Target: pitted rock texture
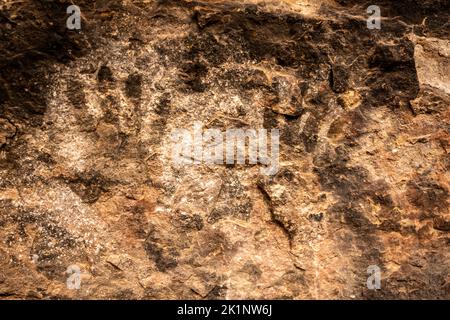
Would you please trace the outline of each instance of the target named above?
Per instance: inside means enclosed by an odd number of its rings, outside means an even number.
[[[360,1],[94,1],[76,1],[83,13],[81,31],[66,30],[66,9],[71,1],[2,1],[0,19],[0,192],[0,297],[10,299],[449,299],[449,129],[450,81],[449,4],[448,0]],[[191,128],[197,120],[207,128],[280,129],[280,168],[274,176],[261,175],[260,165],[198,165],[178,167],[169,160],[171,133],[178,128]],[[382,11],[381,30],[367,28],[367,6],[378,3]],[[367,267],[375,265],[381,269],[381,290],[367,288]],[[70,265],[81,269],[81,284],[78,290],[67,287]]]

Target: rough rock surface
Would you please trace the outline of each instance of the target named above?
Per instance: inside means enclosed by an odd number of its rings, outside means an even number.
[[[68,31],[65,26],[67,1],[2,1],[0,6],[0,297],[38,299],[78,298],[147,299],[327,299],[450,298],[449,268],[449,173],[450,37],[448,0],[356,1],[349,0],[239,1],[76,1],[83,13],[82,31]],[[190,128],[196,120],[212,128],[279,128],[281,133],[280,167],[276,176],[262,176],[259,165],[197,165],[178,168],[165,158],[172,129]],[[382,10],[381,30],[368,30],[366,7],[377,3]],[[369,290],[366,284],[368,266],[381,267],[381,290]],[[67,267],[75,265],[82,271],[79,291],[66,287]]]

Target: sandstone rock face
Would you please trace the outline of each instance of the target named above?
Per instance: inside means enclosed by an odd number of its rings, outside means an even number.
[[[450,79],[449,4],[446,0],[377,1],[382,13],[381,29],[367,28],[367,1],[338,0],[306,1],[106,1],[77,1],[82,13],[82,30],[66,30],[66,9],[70,1],[6,1],[2,2],[0,14],[0,192],[0,297],[12,299],[338,299],[449,299],[449,132]],[[263,175],[260,164],[200,164],[179,166],[170,160],[172,131],[182,128],[190,130],[198,122],[206,129],[278,129],[280,133],[279,168],[274,175]],[[369,266],[381,268],[381,289],[367,287]]]

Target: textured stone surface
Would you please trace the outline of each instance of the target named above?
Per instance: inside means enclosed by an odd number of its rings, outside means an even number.
[[[86,1],[77,1],[83,13],[81,32],[65,30],[67,1],[7,1],[2,1],[0,16],[0,214],[0,298],[227,299],[324,299],[449,298],[449,123],[450,85],[449,3],[445,0],[378,1],[383,15],[381,31],[366,28],[368,1],[96,1],[95,6]],[[196,120],[211,128],[279,128],[281,133],[280,169],[274,177],[262,175],[258,165],[200,165],[177,168],[167,159],[171,130],[191,127]],[[378,264],[382,273],[382,289],[373,291],[366,287],[367,267]],[[77,265],[82,272],[80,290],[67,289],[67,267]]]

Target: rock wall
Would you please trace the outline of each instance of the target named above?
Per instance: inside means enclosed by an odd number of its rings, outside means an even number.
[[[448,0],[356,1],[220,1],[76,1],[82,11],[82,29],[74,32],[66,28],[68,1],[5,1],[1,3],[0,20],[0,216],[0,297],[8,299],[449,299],[449,166],[450,44]],[[177,166],[170,159],[172,131],[181,128],[191,129],[197,121],[205,128],[278,129],[280,133],[280,162],[276,175],[264,175],[259,164],[205,164]],[[367,29],[367,7],[372,4],[381,6],[381,29]],[[373,290],[367,286],[369,266],[381,268],[381,289]],[[78,290],[68,284],[79,272]]]

